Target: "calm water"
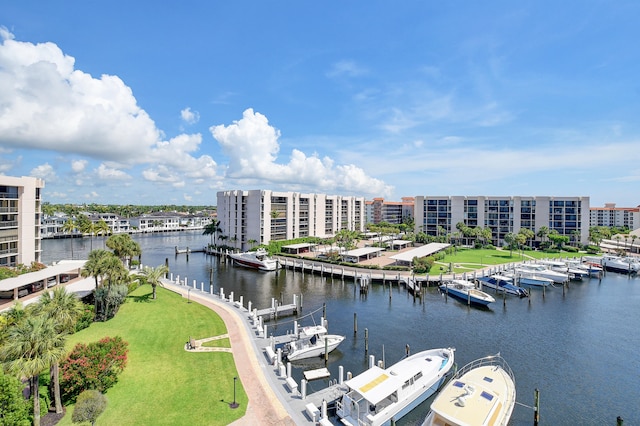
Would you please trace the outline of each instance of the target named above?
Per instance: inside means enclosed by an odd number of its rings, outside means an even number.
[[[366,297],[359,296],[353,282],[290,271],[263,273],[236,267],[200,253],[174,255],[174,246],[198,248],[207,244],[209,237],[197,232],[180,234],[135,236],[143,250],[142,263],[154,267],[168,261],[172,274],[205,283],[205,292],[212,284],[216,293],[222,286],[227,294],[244,295],[245,306],[250,299],[258,309],[270,306],[272,296],[291,304],[293,294],[304,294],[303,317],[315,311],[314,320],[318,323],[325,302],[330,333],[347,335],[345,342],[330,355],[329,366],[333,377],[337,377],[338,365],[358,375],[367,366],[364,341],[365,327],[369,334],[369,354],[382,359],[389,365],[403,357],[407,343],[413,352],[431,348],[451,346],[457,348],[456,359],[459,366],[478,358],[500,352],[510,365],[516,377],[517,401],[526,406],[516,405],[510,425],[532,425],[532,406],[535,387],[540,390],[542,425],[615,425],[617,415],[625,420],[625,425],[640,425],[640,278],[609,273],[600,281],[593,279],[571,284],[564,296],[561,287],[547,290],[544,299],[541,291],[534,290],[530,300],[508,297],[504,306],[501,298],[488,310],[471,308],[451,298],[447,300],[435,289],[429,289],[423,303],[417,302],[403,288],[393,287],[390,299],[388,286],[374,284]],[[71,240],[44,240],[43,259],[45,263],[71,257]],[[427,413],[429,400],[398,424],[406,425],[419,423]],[[85,258],[91,246],[89,238],[73,241],[74,258]],[[269,333],[284,334],[293,327],[291,318],[282,318],[276,324],[270,323]],[[299,382],[304,369],[322,367],[323,361],[294,367],[294,375]],[[310,382],[312,392],[327,385],[325,381]],[[92,248],[103,248],[103,240],[95,237]],[[300,320],[301,325],[313,324],[312,315]],[[354,314],[357,314],[358,333],[354,333]]]

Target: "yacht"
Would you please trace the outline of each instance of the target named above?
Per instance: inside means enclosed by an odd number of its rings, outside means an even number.
[[[570,280],[568,274],[554,271],[541,264],[529,264],[526,263],[515,266],[515,273],[528,273],[533,274],[537,276],[546,278],[551,280],[556,283],[562,284]]]
[[[487,426],[491,425],[500,426],[506,426],[512,414],[516,399],[515,379],[511,369],[503,358],[499,354],[476,360],[468,364],[458,371],[455,375],[438,395],[432,404],[423,426]]]
[[[359,375],[343,383],[348,387],[346,391],[337,402],[337,414],[343,424],[357,426],[376,426],[393,424],[437,391],[448,373],[454,365],[454,348],[441,348],[423,351],[406,357],[387,369],[373,366]]]
[[[263,271],[274,271],[279,268],[279,261],[270,257],[264,248],[259,248],[255,251],[235,253],[230,253],[229,256],[234,262],[242,266],[257,269]]]

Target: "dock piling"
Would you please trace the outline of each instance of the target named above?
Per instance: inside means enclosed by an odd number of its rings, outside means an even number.
[[[357,334],[357,313],[354,312],[354,323],[353,321],[354,329],[354,334]]]

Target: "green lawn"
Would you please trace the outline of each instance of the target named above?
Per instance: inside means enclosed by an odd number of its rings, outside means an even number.
[[[129,343],[128,363],[117,384],[106,392],[108,403],[106,411],[98,418],[97,425],[226,425],[243,416],[247,405],[247,397],[239,380],[236,389],[236,399],[241,407],[235,410],[228,408],[234,397],[234,378],[237,374],[232,354],[220,352],[188,353],[183,348],[189,338],[199,339],[228,333],[220,317],[211,310],[197,303],[189,303],[179,295],[158,287],[157,300],[151,300],[151,287],[143,286],[132,293],[114,319],[104,323],[96,323],[69,338],[68,346],[69,350],[78,342],[89,342],[96,341],[105,336],[120,336]],[[58,425],[72,425],[71,419],[72,407],[67,407],[67,414]]]
[[[431,270],[431,274],[438,273],[447,273],[449,263],[451,263],[454,273],[461,273],[507,263],[521,262],[525,260],[564,257],[580,257],[579,253],[566,252],[556,253],[551,253],[540,251],[516,251],[488,249],[459,249],[456,254],[447,255],[444,259],[437,262]]]

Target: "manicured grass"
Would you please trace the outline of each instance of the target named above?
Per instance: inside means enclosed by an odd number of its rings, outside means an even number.
[[[560,257],[580,257],[579,253],[568,252],[554,253],[539,251],[517,251],[480,249],[458,249],[457,253],[445,256],[443,260],[438,261],[431,270],[431,274],[443,272],[447,273],[449,262],[453,267],[453,272],[458,273],[466,272],[502,264],[520,262],[533,259],[548,259]]]
[[[217,352],[192,353],[184,350],[185,344],[189,338],[199,339],[228,333],[220,317],[211,310],[197,303],[189,303],[179,295],[159,287],[156,300],[151,300],[151,287],[143,286],[133,292],[114,318],[104,323],[96,323],[69,338],[68,346],[69,350],[78,342],[89,342],[96,341],[105,336],[120,336],[129,343],[128,363],[117,384],[106,392],[108,403],[106,411],[98,418],[97,425],[226,425],[243,416],[247,405],[247,397],[239,380],[236,386],[236,400],[241,406],[236,409],[230,409],[229,405],[234,399],[234,378],[238,374],[231,353]],[[58,425],[72,425],[71,418],[73,407],[67,407],[67,414]]]
[[[202,343],[202,347],[216,347],[229,348],[230,346],[230,339],[226,338],[223,339],[215,340]]]

